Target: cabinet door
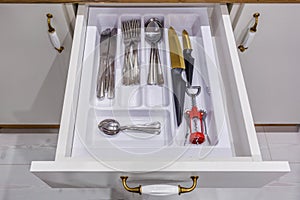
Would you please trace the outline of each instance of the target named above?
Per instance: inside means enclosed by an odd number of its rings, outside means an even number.
[[[0,36],[0,58],[1,62],[0,73],[0,91],[1,95],[0,106],[0,124],[59,124],[63,99],[72,39],[70,27],[70,23],[72,19],[72,9],[67,9],[65,5],[61,4],[2,4],[0,7],[0,25],[1,29]],[[54,16],[51,20],[52,25],[56,30],[56,32],[64,49],[62,53],[58,53],[52,45],[48,33],[47,18],[46,13],[50,13]]]
[[[239,51],[239,55],[254,120],[256,124],[300,124],[300,93],[298,92],[300,84],[299,73],[300,75],[300,57],[298,51],[300,43],[300,25],[298,21],[300,17],[300,5],[290,4],[246,4],[241,6],[238,12],[233,11],[231,15],[237,14],[233,20],[234,32],[237,44],[240,44],[247,28],[249,24],[253,24],[253,14],[258,11],[260,14],[256,35],[252,43],[247,50],[243,53]]]

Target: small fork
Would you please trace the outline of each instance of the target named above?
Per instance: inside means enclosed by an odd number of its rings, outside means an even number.
[[[130,85],[130,80],[132,64],[130,55],[131,41],[130,26],[130,22],[128,21],[124,21],[126,22],[122,22],[122,27],[123,42],[125,47],[125,51],[123,67],[122,71],[123,77],[123,85]]]
[[[141,21],[139,20],[133,20],[132,25],[132,35],[133,51],[133,83],[135,84],[139,84],[140,82],[140,69],[138,61],[138,45],[141,40]]]
[[[138,84],[140,83],[140,72],[138,54],[138,45],[141,40],[141,21],[137,19],[133,19],[135,20],[126,21],[122,22],[122,27],[123,42],[125,47],[125,51],[123,68],[122,72],[123,76],[123,85],[127,85]],[[132,47],[132,53],[131,50],[131,45]]]

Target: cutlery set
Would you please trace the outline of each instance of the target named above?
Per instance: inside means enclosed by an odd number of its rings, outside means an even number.
[[[101,100],[105,98],[105,94],[107,94],[107,98],[112,100],[115,96],[115,68],[114,63],[117,45],[117,30],[118,29],[114,28],[112,29],[113,30],[109,29],[104,30],[101,34],[100,43],[100,62],[97,79],[97,97]]]
[[[127,21],[123,21],[122,24],[122,31],[123,41],[125,48],[125,50],[123,68],[122,73],[123,71],[123,85],[138,85],[140,82],[140,70],[139,61],[138,50],[138,46],[141,40],[141,21],[136,19],[132,19],[134,20]]]
[[[184,116],[186,120],[187,130],[185,137],[184,146],[188,142],[191,144],[201,144],[206,140],[210,145],[210,140],[207,133],[206,122],[206,111],[197,107],[196,97],[201,93],[201,86],[193,86],[194,57],[191,55],[193,50],[188,32],[185,30],[182,31],[182,47],[175,29],[171,26],[168,30],[169,52],[171,67],[170,73],[172,81],[174,105],[175,114],[178,128],[182,123]],[[139,85],[141,83],[140,72],[141,72],[140,65],[139,45],[141,41],[141,20],[137,19],[133,19],[121,22],[122,43],[124,47],[124,60],[122,68],[122,85],[125,86]],[[108,99],[115,98],[115,67],[114,62],[116,54],[117,34],[117,28],[103,30],[100,35],[100,62],[97,79],[97,96],[99,100],[103,100],[106,94]],[[149,63],[148,68],[147,84],[152,85],[163,86],[165,83],[163,72],[163,67],[161,64],[158,43],[162,40],[164,31],[163,21],[161,21],[156,18],[151,18],[145,22],[144,29],[145,41],[151,46]],[[122,131],[127,130],[154,134],[159,136],[161,126],[159,121],[146,124],[122,126],[114,119],[105,119],[97,125],[100,131],[108,135],[115,135]],[[190,109],[184,111],[185,105],[185,95],[191,98],[192,105]]]

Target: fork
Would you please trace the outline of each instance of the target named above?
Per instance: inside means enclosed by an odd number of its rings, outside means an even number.
[[[130,54],[131,42],[130,25],[130,22],[128,21],[124,21],[123,23],[122,21],[122,25],[121,30],[122,28],[123,41],[125,48],[124,60],[122,72],[123,76],[123,85],[130,85],[131,70],[132,66],[131,58]]]
[[[125,51],[123,69],[122,71],[123,75],[123,85],[128,85],[139,84],[140,82],[140,72],[138,54],[138,45],[141,40],[141,21],[137,19],[133,19],[135,20],[126,21],[122,22],[122,27],[123,42],[125,47]],[[132,53],[131,50],[131,45],[132,47]]]
[[[141,40],[141,35],[140,37],[141,31],[141,21],[139,20],[132,20],[132,35],[131,40],[132,38],[133,52],[133,75],[132,80],[133,78],[133,84],[139,84],[140,82],[140,69],[138,61],[138,45]]]

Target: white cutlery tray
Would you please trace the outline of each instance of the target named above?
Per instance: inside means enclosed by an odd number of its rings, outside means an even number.
[[[226,113],[224,103],[222,81],[219,70],[209,23],[207,8],[200,9],[160,8],[101,8],[101,12],[96,8],[91,8],[89,12],[89,18],[86,35],[84,57],[82,70],[77,79],[81,79],[72,155],[74,157],[90,156],[101,160],[119,161],[131,159],[144,160],[145,156],[151,160],[157,160],[170,161],[175,159],[192,160],[234,157],[233,145],[231,145],[231,132]],[[184,29],[189,33],[193,50],[192,55],[195,59],[193,81],[194,86],[200,85],[202,90],[196,100],[199,109],[204,109],[207,113],[206,121],[208,134],[211,141],[211,145],[206,141],[199,145],[190,144],[184,145],[185,137],[187,131],[187,122],[184,117],[181,126],[177,127],[172,90],[171,69],[171,64],[169,52],[168,29],[171,25],[175,29],[181,42],[181,34]],[[117,43],[117,49],[115,61],[115,75],[116,85],[115,98],[111,100],[107,99],[99,100],[96,96],[96,81],[99,65],[100,33],[107,28],[118,28]],[[132,86],[122,86],[122,71],[124,56],[124,47],[122,39],[121,20],[140,19],[142,24],[141,35],[141,41],[139,45],[140,85]],[[162,21],[164,26],[164,34],[159,46],[160,59],[165,81],[163,86],[147,85],[150,51],[150,45],[145,41],[144,32],[144,24],[150,17],[155,17]],[[138,124],[159,121],[162,126],[160,135],[153,135],[137,132],[121,132],[114,136],[108,136],[98,130],[98,123],[105,119],[116,119],[122,125]],[[191,109],[191,98],[185,95],[185,110]]]

